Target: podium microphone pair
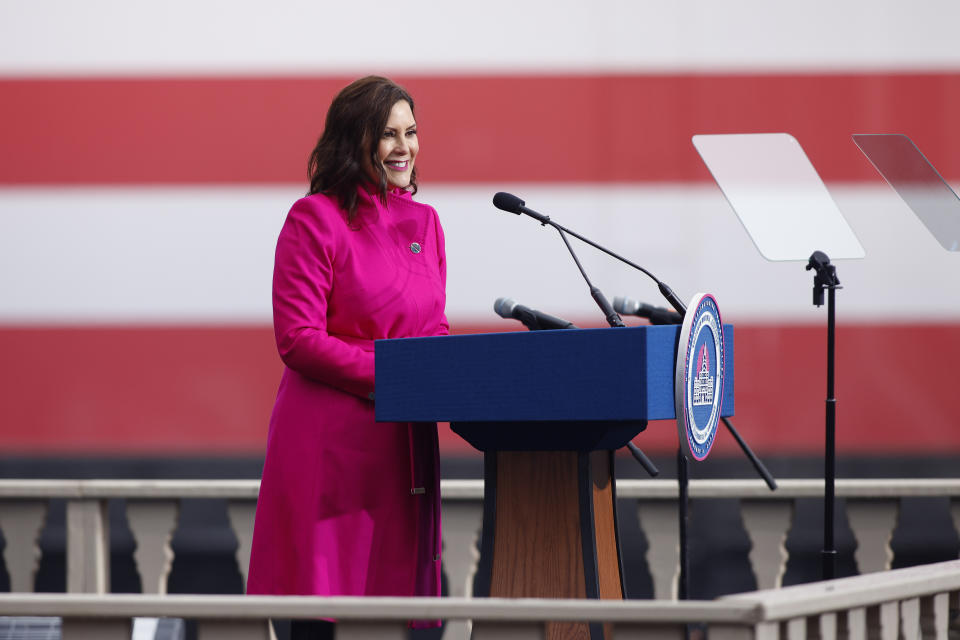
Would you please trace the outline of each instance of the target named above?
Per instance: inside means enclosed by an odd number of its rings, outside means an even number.
[[[573,329],[579,328],[571,322],[522,305],[511,298],[503,297],[495,299],[494,310],[501,318],[518,320],[530,331],[544,330]],[[614,310],[620,314],[640,317],[648,319],[652,325],[669,325],[682,323],[682,317],[677,313],[671,310],[636,301],[626,297],[615,297],[613,303]]]

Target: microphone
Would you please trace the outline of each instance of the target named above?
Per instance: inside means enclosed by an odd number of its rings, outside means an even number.
[[[505,211],[517,214],[524,213],[541,222],[544,227],[548,224],[557,229],[589,288],[592,297],[603,313],[606,320],[611,327],[624,327],[623,322],[599,288],[593,285],[582,266],[577,256],[565,235],[566,229],[559,225],[550,221],[549,217],[526,207],[524,201],[515,195],[504,192],[498,192],[494,195],[493,202],[494,206]]]
[[[550,217],[525,207],[525,201],[512,194],[504,192],[498,192],[494,195],[493,202],[494,206],[502,210],[519,215],[524,213],[537,220],[543,225],[550,223]]]
[[[676,312],[662,307],[658,307],[645,303],[639,302],[627,297],[614,297],[613,306],[618,313],[626,315],[631,315],[649,319],[652,325],[657,325],[682,324],[683,318]]]
[[[525,206],[525,201],[514,195],[506,192],[497,192],[493,198],[493,202],[494,206],[502,210],[519,215],[521,212],[519,208]]]
[[[512,194],[504,192],[497,192],[493,199],[494,206],[502,210],[519,215],[523,213],[539,221],[544,226],[549,224],[559,231],[566,242],[565,234],[570,234],[583,242],[640,271],[652,279],[657,285],[660,292],[676,311],[682,316],[686,314],[686,306],[666,283],[662,282],[648,270],[593,241],[550,220],[549,216],[537,212],[526,207],[522,199]]]
[[[518,320],[531,331],[544,330],[573,329],[577,328],[573,323],[564,320],[519,304],[511,298],[500,298],[496,299],[493,310],[502,318]]]

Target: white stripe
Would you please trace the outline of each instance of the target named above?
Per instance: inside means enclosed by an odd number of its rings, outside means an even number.
[[[0,269],[5,276],[0,281],[0,319],[9,322],[72,322],[269,321],[271,268],[275,240],[287,208],[298,195],[299,188],[191,188],[157,189],[106,188],[0,189]]]
[[[313,0],[280,0],[266,4],[252,0],[219,1],[171,0],[155,2],[104,0],[7,0],[0,4],[0,74],[233,74],[289,72],[337,74],[447,72],[691,71],[732,70],[942,69],[960,67],[960,47],[956,47],[956,26],[960,21],[960,4],[952,0],[880,0],[780,2],[749,0],[662,2],[627,0],[491,0],[477,4],[430,0],[401,3],[373,0],[366,2],[317,2]]]
[[[0,197],[0,323],[194,323],[270,323],[270,285],[275,239],[289,206],[302,192],[298,185],[286,187],[192,188],[2,189]],[[528,218],[497,211],[490,202],[496,190],[514,191],[536,210],[650,269],[686,300],[698,290],[716,294],[726,320],[823,322],[826,312],[811,305],[812,276],[801,262],[771,263],[761,257],[717,188],[711,185],[648,186],[625,185],[557,186],[516,185],[424,186],[417,198],[438,208],[446,231],[449,267],[448,313],[454,322],[497,322],[491,306],[497,297],[508,296],[523,304],[576,321],[602,319],[558,234]],[[838,320],[960,320],[960,253],[946,253],[887,186],[831,186],[831,193],[868,253],[864,260],[836,262],[843,288],[838,294]],[[574,240],[574,245],[591,279],[610,297],[624,295],[654,304],[664,304],[654,285],[645,276]]]

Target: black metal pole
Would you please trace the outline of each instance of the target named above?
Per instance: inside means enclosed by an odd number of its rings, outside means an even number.
[[[835,441],[836,419],[836,402],[834,386],[835,378],[835,286],[829,285],[827,289],[828,334],[827,339],[827,388],[825,426],[825,467],[824,471],[825,483],[824,516],[824,547],[822,553],[822,574],[824,580],[833,579],[836,575],[836,560],[837,554],[834,541],[834,529],[836,460]]]
[[[730,421],[725,417],[721,418],[731,434],[740,446],[743,452],[754,467],[757,472],[765,482],[771,491],[776,490],[778,486],[775,479],[765,466],[753,452],[743,439]]]
[[[815,270],[813,290],[813,304],[818,307],[823,305],[823,290],[827,289],[827,312],[828,316],[827,331],[827,390],[825,424],[824,489],[824,521],[823,548],[821,552],[822,576],[824,580],[833,579],[836,575],[836,559],[837,553],[834,542],[834,528],[836,460],[835,439],[836,425],[835,370],[835,290],[841,287],[835,268],[826,254],[820,251],[815,251],[810,258],[805,270]]]
[[[680,571],[678,589],[678,600],[686,600],[689,594],[688,587],[688,573],[689,569],[687,532],[688,518],[688,489],[689,485],[688,466],[688,459],[683,453],[682,449],[678,449],[677,458],[679,497],[678,507],[679,519],[679,537]]]
[[[635,445],[631,442],[628,442],[626,446],[636,460],[652,478],[659,475],[659,470],[651,460]]]

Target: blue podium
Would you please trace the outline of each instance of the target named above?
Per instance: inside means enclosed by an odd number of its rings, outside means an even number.
[[[624,598],[615,503],[613,453],[645,429],[649,421],[674,419],[674,376],[679,326],[634,327],[463,335],[376,341],[376,417],[377,421],[449,422],[454,431],[484,454],[484,516],[476,595],[497,597]],[[733,327],[724,324],[725,368],[722,415],[734,415]],[[547,637],[602,638],[603,629],[584,623],[548,624]],[[676,430],[674,422],[661,427]]]

